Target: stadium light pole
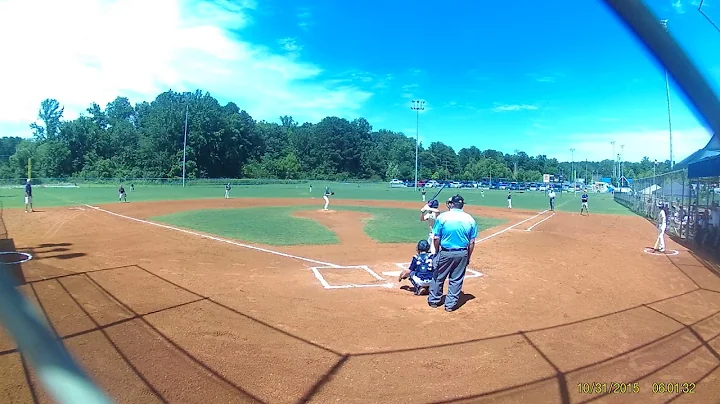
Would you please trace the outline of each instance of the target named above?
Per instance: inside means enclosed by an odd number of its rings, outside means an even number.
[[[616,155],[615,151],[615,147],[616,141],[614,140],[610,142],[613,148],[613,155],[612,153],[613,159],[613,171],[612,176],[613,178],[617,178],[618,177],[616,174],[616,166],[615,155]]]
[[[190,105],[186,104],[186,111],[185,122],[184,137],[183,156],[182,179],[182,186],[185,187],[186,167],[186,153],[187,137],[188,115],[189,110],[189,106]]]
[[[619,165],[620,169],[620,177],[622,178],[624,175],[624,149],[625,145],[620,145],[621,149]],[[620,185],[622,189],[622,182]]]
[[[653,173],[653,177],[654,181],[653,182],[655,186],[656,184],[656,173],[657,163],[657,159],[655,159],[654,162]]]
[[[575,187],[576,180],[574,170],[574,154],[575,148],[572,148],[570,149],[571,153],[571,174],[573,181],[573,187]]]
[[[671,170],[674,166],[673,157],[673,150],[672,131],[671,108],[670,94],[669,83],[669,77],[667,69],[665,69],[665,84],[666,90],[667,110],[668,118],[669,140],[670,166]],[[666,32],[669,32],[667,26],[668,20],[666,19],[660,21],[664,28]]]
[[[416,111],[416,141],[415,164],[415,178],[414,187],[417,191],[418,183],[418,164],[419,142],[419,112],[425,109],[424,107],[425,101],[421,100],[414,100],[413,99],[411,109]]]

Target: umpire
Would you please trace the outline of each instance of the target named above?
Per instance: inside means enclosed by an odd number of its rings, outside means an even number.
[[[476,222],[472,216],[462,210],[464,206],[464,198],[458,194],[450,198],[447,203],[449,210],[440,214],[437,218],[433,229],[435,250],[438,251],[433,263],[433,278],[429,289],[428,304],[434,308],[439,307],[443,293],[444,283],[448,278],[448,289],[445,301],[445,310],[452,313],[457,307],[459,298],[462,288],[467,266],[472,255],[478,231]]]

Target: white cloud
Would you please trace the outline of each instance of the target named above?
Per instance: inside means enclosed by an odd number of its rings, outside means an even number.
[[[554,136],[548,140],[547,144],[541,144],[532,152],[544,154],[563,160],[570,160],[571,154],[569,148],[575,148],[575,161],[612,159],[613,151],[611,141],[615,140],[615,154],[621,153],[621,145],[625,145],[624,150],[624,161],[640,161],[644,156],[661,161],[669,160],[669,134],[667,130],[655,131],[633,131],[609,133],[580,133],[564,136]],[[705,146],[712,137],[703,127],[684,130],[673,130],[673,159],[677,163]],[[547,150],[560,143],[559,149],[551,153]]]
[[[308,8],[301,8],[297,14],[298,22],[298,27],[307,32],[313,24],[312,18],[312,14]]]
[[[529,110],[537,110],[538,108],[537,106],[525,104],[512,104],[510,105],[496,105],[493,109],[493,111],[498,112],[514,111]]]
[[[220,2],[172,0],[76,0],[72,2],[5,0],[0,3],[0,38],[13,38],[3,43],[3,66],[0,83],[4,96],[0,98],[0,130],[3,135],[29,136],[29,129],[16,133],[8,133],[9,129],[35,122],[40,103],[44,98],[56,98],[65,108],[67,119],[75,118],[94,101],[103,106],[118,96],[127,96],[134,102],[152,99],[164,90],[193,91],[197,89],[208,91],[222,102],[233,101],[256,118],[277,120],[279,115],[290,114],[300,121],[316,121],[327,115],[349,116],[354,114],[372,94],[351,85],[336,86],[322,81],[324,71],[315,65],[298,61],[295,52],[289,55],[284,52],[301,49],[297,42],[285,41],[281,52],[244,41],[238,36],[252,24],[247,12],[256,5],[251,2]]]
[[[278,39],[278,43],[285,52],[289,55],[296,57],[300,56],[300,52],[303,48],[303,46],[298,44],[296,38],[283,38],[279,40]]]
[[[685,13],[684,6],[683,2],[680,0],[675,0],[672,4],[673,9],[679,14],[683,14]]]

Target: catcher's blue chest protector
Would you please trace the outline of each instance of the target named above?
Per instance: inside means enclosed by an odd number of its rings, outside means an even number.
[[[432,274],[433,270],[432,263],[432,256],[427,253],[422,253],[417,255],[414,259],[415,261],[413,267],[414,267],[413,271],[417,277],[423,280],[427,280],[432,279]]]

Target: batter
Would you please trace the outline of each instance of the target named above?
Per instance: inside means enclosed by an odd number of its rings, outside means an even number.
[[[421,213],[420,220],[428,222],[429,229],[428,242],[430,245],[430,253],[435,255],[435,248],[433,240],[434,236],[432,229],[433,229],[436,220],[439,213],[439,203],[436,199],[432,199],[421,209]]]

